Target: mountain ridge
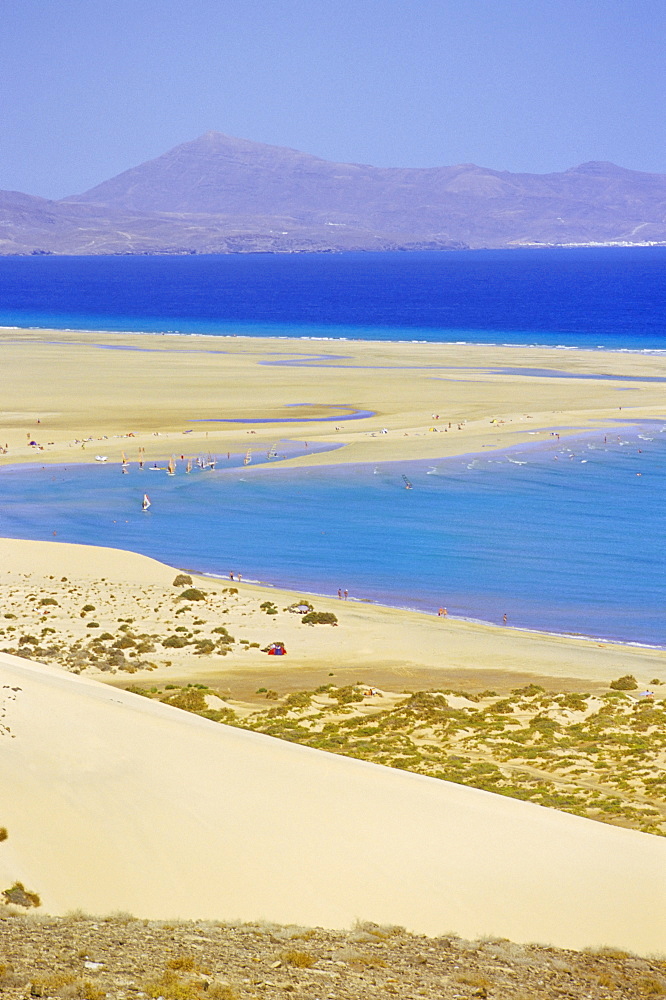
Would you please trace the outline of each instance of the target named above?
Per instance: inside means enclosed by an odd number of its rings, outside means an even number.
[[[54,201],[16,192],[0,192],[0,253],[210,253],[254,251],[294,252],[320,250],[447,249],[593,243],[666,243],[666,175],[633,171],[605,161],[592,161],[550,174],[511,173],[470,164],[436,167],[376,167],[366,164],[333,162],[291,148],[269,145],[210,131],[78,194]]]

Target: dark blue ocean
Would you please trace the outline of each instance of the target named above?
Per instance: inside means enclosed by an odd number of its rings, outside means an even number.
[[[147,331],[299,337],[305,336],[378,340],[469,341],[653,350],[666,349],[666,247],[526,249],[452,252],[186,256],[0,257],[0,326]]]
[[[0,469],[0,534],[16,537],[49,538],[134,549],[182,567],[224,575],[230,572],[307,592],[334,594],[340,586],[355,598],[435,612],[442,604],[453,615],[513,625],[665,646],[666,578],[666,422],[646,425],[624,425],[586,437],[437,462],[301,470],[243,468],[241,456],[222,457],[216,471],[168,476],[132,468],[126,476],[114,465]],[[552,345],[652,352],[666,351],[666,248],[588,249],[448,253],[190,257],[0,258],[0,325],[275,336]],[[140,500],[147,488],[154,505],[142,514]],[[404,490],[403,474],[409,477],[414,489]]]

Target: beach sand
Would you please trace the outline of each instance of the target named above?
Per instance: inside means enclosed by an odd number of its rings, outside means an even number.
[[[643,377],[666,376],[666,357],[636,354],[475,345],[305,341],[252,338],[2,330],[0,336],[3,359],[3,409],[0,415],[0,446],[9,446],[0,462],[93,462],[96,452],[118,462],[123,451],[133,463],[143,446],[147,462],[182,453],[240,451],[260,442],[269,444],[284,438],[338,446],[334,452],[292,460],[293,464],[433,459],[549,438],[552,431],[565,435],[627,419],[664,418],[663,383],[639,381]],[[554,378],[504,374],[497,370],[515,368],[564,370],[576,378]],[[358,420],[311,420],[325,416],[342,417],[348,408],[373,411],[374,416]],[[636,381],[590,380],[578,375],[635,375]],[[242,424],[214,423],[222,419],[248,421]],[[303,414],[301,422],[280,423]]]
[[[190,648],[164,648],[154,639],[155,649],[126,659],[125,669],[99,669],[92,660],[84,663],[87,674],[116,682],[207,682],[228,689],[231,698],[244,699],[259,686],[274,687],[280,694],[329,682],[333,674],[336,684],[359,682],[398,691],[453,686],[478,692],[490,686],[502,693],[524,683],[539,683],[561,690],[607,690],[611,679],[632,672],[644,688],[656,677],[666,683],[666,651],[479,624],[365,603],[322,597],[310,598],[317,610],[334,612],[338,626],[303,626],[300,616],[283,610],[307,594],[193,575],[193,584],[208,596],[202,603],[177,600],[185,587],[172,585],[179,571],[139,554],[114,549],[50,542],[0,539],[0,594],[4,616],[0,647],[15,647],[22,635],[33,635],[44,646],[55,640],[68,648],[104,633],[122,635],[119,628],[131,618],[133,632],[163,638],[180,625],[192,631],[199,620],[202,635],[222,624],[237,641],[227,655],[196,656]],[[289,652],[286,658],[267,657],[261,650],[275,640],[284,642]],[[260,609],[263,602],[273,602],[279,614],[270,616]],[[147,669],[136,665],[147,660],[156,665]]]
[[[233,918],[347,926],[356,918],[402,924],[418,932],[500,936],[572,947],[615,945],[645,953],[663,948],[666,839],[593,822],[492,794],[321,752],[223,726],[118,689],[122,684],[225,682],[229,697],[241,699],[262,685],[284,692],[327,682],[372,684],[391,691],[446,686],[507,690],[526,679],[570,690],[602,690],[619,674],[634,673],[641,685],[665,676],[665,652],[478,625],[371,605],[316,598],[317,609],[338,615],[338,627],[307,627],[283,608],[304,594],[194,577],[207,596],[195,612],[206,625],[218,620],[249,648],[206,657],[160,646],[115,672],[72,662],[81,675],[0,652],[2,816],[10,838],[0,845],[0,875],[5,885],[17,878],[41,895],[47,912],[128,910],[140,916]],[[4,463],[94,461],[95,454],[162,459],[174,452],[244,450],[255,441],[285,438],[343,445],[333,453],[295,460],[296,464],[442,457],[609,425],[613,419],[663,418],[663,385],[639,381],[641,375],[666,375],[666,358],[481,346],[337,343],[2,330],[4,385],[0,432]],[[13,649],[23,635],[78,647],[96,628],[116,634],[128,617],[148,635],[174,631],[178,607],[173,568],[131,553],[54,543],[0,540],[0,585],[4,611],[2,644]],[[637,377],[631,383],[494,375],[490,369],[522,365]],[[358,421],[277,423],[303,403],[310,419],[347,406],[375,411],[376,416]],[[286,642],[288,657],[268,659],[260,647],[277,639]],[[212,418],[276,420],[267,424],[199,424]],[[278,605],[276,619],[257,608],[265,599]]]

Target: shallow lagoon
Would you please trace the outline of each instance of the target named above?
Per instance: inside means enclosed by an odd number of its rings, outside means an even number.
[[[666,522],[666,425],[657,423],[548,442],[431,463],[384,463],[374,466],[337,466],[303,469],[243,467],[241,456],[223,457],[215,472],[195,470],[186,476],[182,462],[175,477],[132,465],[125,476],[117,465],[4,468],[0,472],[0,535],[99,544],[139,551],[184,568],[226,576],[231,572],[283,587],[330,595],[347,588],[351,598],[433,612],[444,605],[451,615],[498,623],[506,612],[509,625],[664,646]],[[141,498],[147,490],[153,503],[149,512],[141,512]],[[414,488],[406,490],[402,476],[407,476]]]

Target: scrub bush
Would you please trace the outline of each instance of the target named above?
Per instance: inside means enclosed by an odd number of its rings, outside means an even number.
[[[638,686],[636,679],[633,675],[629,674],[628,675],[624,675],[610,683],[610,688],[614,690],[635,690]]]
[[[337,626],[338,622],[337,617],[331,612],[322,612],[310,611],[301,618],[303,624],[309,625],[326,624],[334,626]]]
[[[195,588],[188,588],[178,596],[177,600],[200,601],[207,599],[205,593],[199,589]]]
[[[10,887],[2,891],[2,895],[6,904],[11,904],[21,906],[27,908],[38,907],[42,904],[39,895],[26,889],[22,882],[17,881]]]

